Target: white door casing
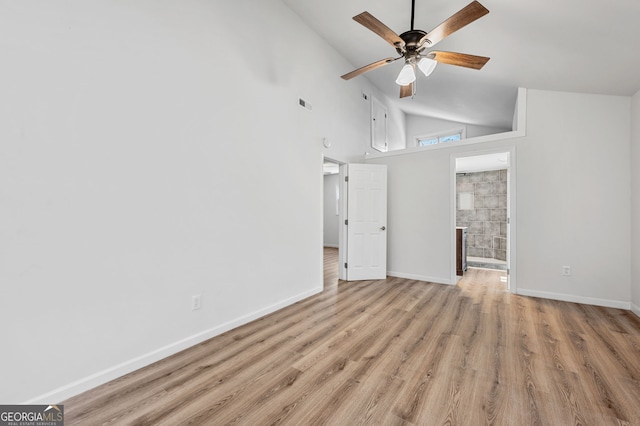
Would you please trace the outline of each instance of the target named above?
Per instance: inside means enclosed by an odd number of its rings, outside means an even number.
[[[359,280],[386,279],[387,244],[387,165],[357,164],[348,164],[346,228],[346,280]]]

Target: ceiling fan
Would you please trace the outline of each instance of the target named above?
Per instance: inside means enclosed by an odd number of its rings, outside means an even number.
[[[341,76],[345,81],[365,73],[404,58],[405,63],[397,78],[396,83],[400,85],[400,98],[414,95],[416,75],[415,70],[416,66],[427,76],[432,73],[438,63],[442,63],[480,70],[491,58],[453,52],[433,51],[425,52],[426,48],[430,48],[451,34],[490,12],[479,1],[474,1],[456,13],[429,32],[414,29],[415,5],[415,0],[412,0],[411,19],[411,29],[399,35],[369,13],[365,11],[353,17],[354,20],[377,34],[391,44],[401,56],[394,58],[388,58],[372,63]]]

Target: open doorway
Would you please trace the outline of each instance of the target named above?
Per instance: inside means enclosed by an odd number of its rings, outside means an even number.
[[[513,150],[473,154],[455,157],[454,202],[454,220],[457,235],[464,233],[466,240],[465,247],[467,268],[479,268],[504,271],[504,278],[510,291],[515,292],[515,284],[510,274],[512,270],[511,265],[514,255],[513,234],[513,221],[515,213],[514,203],[513,166]],[[457,267],[456,273],[459,279],[462,275]]]
[[[339,175],[340,162],[325,157],[323,163],[323,256],[324,288],[337,285],[338,277],[339,251],[339,243],[340,223],[339,219],[341,196],[340,173]]]
[[[337,257],[338,279],[348,281],[375,280],[387,278],[387,241],[386,237],[387,221],[387,166],[372,164],[347,164],[325,158],[323,176],[324,195],[323,204],[323,247],[325,253],[336,253],[329,258]]]

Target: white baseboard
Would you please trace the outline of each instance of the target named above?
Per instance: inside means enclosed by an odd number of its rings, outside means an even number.
[[[332,244],[324,244],[323,247],[332,248],[339,248],[339,245],[335,244],[336,245]]]
[[[631,303],[622,301],[605,299],[587,297],[557,293],[517,288],[517,294],[519,295],[536,297],[569,302],[599,306],[623,309],[627,310],[631,309]]]
[[[632,303],[631,304],[631,308],[630,310],[639,317],[640,317],[640,306],[636,305]]]
[[[447,278],[426,276],[421,275],[401,273],[402,272],[387,271],[387,275],[389,276],[414,280],[424,281],[439,284],[455,285],[457,283],[451,283],[451,280]]]
[[[316,294],[323,292],[321,288],[305,292],[231,321],[219,325],[142,355],[63,386],[27,401],[23,404],[48,404],[54,402],[60,402],[91,389],[144,367],[228,331]]]

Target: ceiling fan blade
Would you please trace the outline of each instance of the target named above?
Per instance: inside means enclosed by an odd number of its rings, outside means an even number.
[[[470,68],[478,70],[482,68],[490,59],[489,57],[478,56],[474,55],[451,52],[436,51],[432,51],[427,54],[427,56],[431,57],[440,63],[448,64]]]
[[[403,98],[413,96],[413,87],[414,83],[410,83],[409,85],[404,86],[400,86],[400,98]]]
[[[345,80],[349,80],[364,73],[380,67],[384,66],[397,60],[401,58],[387,58],[370,64],[362,67],[346,74],[340,77]]]
[[[354,20],[380,36],[393,46],[396,47],[404,48],[405,42],[392,30],[372,15],[365,11],[353,17]]]
[[[439,42],[454,32],[473,22],[483,16],[489,13],[489,10],[487,9],[477,1],[474,1],[436,27],[422,38],[419,43],[419,47],[426,42],[431,46],[432,46]]]

